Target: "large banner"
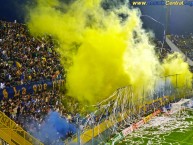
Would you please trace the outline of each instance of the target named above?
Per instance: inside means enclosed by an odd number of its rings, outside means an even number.
[[[50,88],[58,88],[62,86],[63,84],[64,86],[64,80],[58,80],[54,81],[41,81],[33,83],[28,84],[26,85],[22,85],[14,87],[8,87],[4,89],[1,89],[0,92],[0,100],[2,100],[4,98],[9,98],[18,97],[20,95],[30,94],[39,92],[44,91]]]

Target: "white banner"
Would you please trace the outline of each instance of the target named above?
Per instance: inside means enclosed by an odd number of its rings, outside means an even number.
[[[144,120],[142,120],[140,121],[135,124],[136,126],[136,128],[138,128],[144,124]]]
[[[133,132],[133,126],[131,126],[127,128],[122,131],[122,133],[124,137]]]

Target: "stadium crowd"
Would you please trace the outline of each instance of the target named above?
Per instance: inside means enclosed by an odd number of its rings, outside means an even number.
[[[52,38],[49,36],[35,38],[30,35],[29,31],[25,25],[17,23],[0,21],[0,69],[1,67],[0,76],[0,89],[3,89],[7,87],[11,87],[25,84],[29,84],[33,82],[37,82],[43,80],[52,80],[64,78],[64,72],[63,68],[60,64],[59,58],[58,54],[54,50],[54,44]],[[84,125],[88,119],[88,124],[91,124],[91,116],[88,114],[84,115],[87,117],[81,118],[77,113],[81,111],[78,108],[78,102],[69,97],[61,106],[61,98],[58,91],[54,90],[54,91],[39,92],[38,94],[34,94],[22,95],[9,99],[5,98],[0,101],[0,111],[4,112],[8,116],[25,129],[30,129],[26,125],[28,121],[32,120],[36,120],[37,122],[41,123],[46,115],[51,110],[60,112],[60,114],[70,122],[75,123],[78,117],[82,120],[81,126],[82,130]],[[65,109],[69,107],[69,110]],[[65,107],[64,109],[63,104]]]
[[[55,110],[59,109],[59,108],[61,105],[59,94],[57,89],[53,91],[46,91],[41,93],[29,95],[21,95],[17,97],[6,99],[1,100],[0,105],[0,110],[22,127],[27,130],[28,128],[28,126],[26,126],[30,120],[35,120],[39,122],[41,122],[46,115],[47,115],[50,110],[50,109]]]
[[[65,109],[61,101],[61,96],[59,92],[59,90],[49,90],[51,91],[46,91],[39,93],[35,94],[23,95],[18,96],[11,99],[4,99],[0,101],[0,111],[1,111],[25,130],[29,133],[33,135],[37,135],[38,134],[37,138],[39,138],[39,136],[45,135],[43,131],[41,131],[41,127],[45,122],[49,113],[52,112],[58,112],[62,118],[63,118],[69,122],[75,122],[75,116],[72,115],[72,113]],[[51,140],[47,139],[44,143],[46,145],[57,144],[57,142],[61,139],[71,138],[74,133],[70,130],[63,135],[63,137],[55,138],[55,140]]]
[[[29,84],[33,82],[46,81],[50,80],[51,81],[58,79],[64,79],[64,71],[62,66],[60,65],[59,56],[54,49],[54,43],[51,37],[47,36],[35,38],[30,35],[29,31],[25,25],[17,23],[0,21],[0,85],[0,89],[8,88],[10,87]],[[49,90],[32,94],[22,95],[21,93],[19,96],[11,98],[3,98],[0,102],[0,111],[4,112],[5,114],[26,130],[30,130],[33,128],[28,124],[33,120],[40,124],[44,119],[50,110],[59,112],[65,117],[71,121],[72,117],[70,112],[65,109],[61,103],[61,95],[59,94],[59,90],[55,89],[53,90]],[[69,137],[72,133],[68,133]]]
[[[192,50],[193,42],[193,34],[191,33],[188,35],[172,35],[170,36],[171,40],[184,54],[192,60],[193,60],[193,48]]]
[[[60,65],[59,56],[54,49],[54,42],[50,36],[46,36],[39,38],[35,38],[31,36],[26,26],[22,24],[9,22],[0,21],[0,85],[0,89],[21,85],[44,80],[52,80],[64,78],[64,71],[62,66]],[[38,130],[38,125],[43,122],[47,114],[51,111],[56,111],[70,123],[77,123],[77,119],[80,119],[80,129],[88,128],[92,127],[93,123],[97,124],[103,121],[103,119],[108,119],[110,113],[108,111],[101,115],[101,114],[92,117],[90,113],[82,115],[78,114],[81,110],[78,106],[80,105],[77,101],[70,97],[64,97],[60,94],[58,89],[52,89],[54,90],[49,90],[32,94],[19,95],[19,96],[11,98],[5,98],[2,100],[0,100],[0,111],[4,112],[5,114],[26,130],[33,132],[34,130]],[[159,56],[159,59],[162,60],[169,53],[171,53],[171,50],[167,44],[162,45],[162,42],[155,41],[156,47],[156,51]],[[71,131],[66,134],[67,137],[71,137],[73,134]],[[175,36],[173,39],[174,43],[179,40]],[[35,124],[31,124],[29,123],[35,120]],[[184,42],[179,46],[183,46]]]
[[[8,22],[0,21],[0,69],[1,67],[0,76],[0,89],[7,87],[15,86],[42,80],[51,80],[57,77],[62,79],[63,69],[60,64],[58,54],[54,51],[53,47],[53,43],[51,37],[47,36],[36,39],[30,35],[28,30],[25,25],[17,23]]]

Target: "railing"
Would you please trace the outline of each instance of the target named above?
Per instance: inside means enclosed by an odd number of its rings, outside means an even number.
[[[0,138],[6,142],[11,145],[43,145],[43,143],[42,143],[38,140],[25,131],[17,124],[13,121],[7,116],[2,112],[0,110]]]
[[[128,116],[128,112],[125,112],[120,118],[120,115],[116,121],[106,120],[103,122],[102,122],[96,126],[92,129],[87,130],[81,134],[80,139],[81,139],[81,143],[83,144],[87,143],[92,140],[93,136],[94,138],[96,137],[100,134],[113,126],[113,125],[118,123],[122,121]],[[153,103],[158,102],[159,102],[161,107],[162,106],[167,102],[166,100],[170,101],[168,100],[170,99],[166,96],[162,98],[159,98],[150,102],[149,102],[145,105],[149,105]],[[139,108],[140,112],[147,112],[146,106],[142,106],[140,107]],[[70,140],[74,143],[75,143],[79,140],[78,139],[76,136],[72,136],[74,137]],[[70,144],[69,140],[65,140],[65,144]]]
[[[94,138],[97,137],[97,136],[110,128],[115,124],[120,122],[128,115],[127,112],[123,114],[124,117],[119,117],[117,121],[115,122],[113,122],[109,120],[107,120],[103,122],[96,126],[92,129],[87,130],[83,132],[80,136],[81,142],[81,144],[85,144],[91,141],[93,137]],[[147,106],[155,106],[152,104],[158,102],[161,104],[157,106],[163,106],[169,103],[170,102],[177,100],[186,96],[186,98],[189,98],[193,93],[191,92],[188,93],[187,92],[185,96],[176,95],[178,96],[169,96],[171,97],[166,96],[159,98],[155,100],[153,100],[147,103],[146,106],[140,106],[138,110],[139,112],[143,112],[142,111],[148,113]],[[65,144],[70,144],[71,142],[76,143],[77,143],[78,139],[76,135],[75,134],[71,140],[65,140]]]

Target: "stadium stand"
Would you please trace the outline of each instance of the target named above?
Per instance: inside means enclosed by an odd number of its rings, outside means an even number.
[[[8,22],[0,21],[0,66],[1,70],[0,75],[0,89],[7,87],[20,85],[37,81],[44,80],[51,80],[57,78],[63,78],[63,69],[60,64],[58,54],[54,51],[53,46],[53,42],[51,37],[47,36],[39,38],[38,40],[30,36],[29,32],[25,25],[17,23]]]
[[[29,122],[33,120],[36,120],[38,124],[39,123],[42,122],[43,119],[51,109],[53,110],[57,110],[61,105],[59,102],[59,95],[58,91],[45,91],[47,92],[42,92],[37,94],[27,95],[20,95],[20,96],[16,98],[12,98],[6,99],[1,100],[0,105],[0,111],[1,111],[10,118],[12,119],[18,124],[25,129],[28,130],[30,129],[30,126],[28,126]]]
[[[0,21],[0,81],[0,91],[11,88],[21,86],[39,83],[41,85],[40,83],[51,82],[59,80],[64,78],[64,72],[63,68],[60,64],[58,54],[53,50],[54,43],[51,37],[49,36],[34,38],[30,35],[28,30],[26,26],[22,24],[10,22]],[[38,124],[42,121],[49,111],[49,110],[58,111],[61,109],[61,102],[58,89],[54,89],[55,84],[53,83],[53,88],[39,91],[31,93],[20,93],[15,97],[9,97],[3,94],[4,96],[2,100],[0,100],[0,111],[8,117],[13,120],[20,126],[26,130],[30,130],[32,126],[28,126],[29,121],[36,120]],[[6,143],[4,138],[2,138],[0,143],[4,144]],[[7,117],[7,120],[11,121]]]
[[[171,35],[170,38],[173,43],[179,48],[180,48],[181,51],[188,57],[192,60],[193,60],[193,51],[192,47],[193,43],[193,34],[191,33],[188,35]]]
[[[35,82],[47,80],[51,81],[64,78],[64,71],[60,64],[58,54],[54,51],[53,47],[54,43],[50,36],[47,36],[39,38],[33,38],[29,33],[26,26],[22,24],[9,22],[0,21],[0,66],[2,69],[0,76],[0,88],[1,90],[14,87],[15,86],[27,85]],[[50,110],[59,112],[68,122],[75,123],[78,117],[82,122],[82,130],[86,121],[91,122],[90,116],[85,114],[84,113],[84,117],[80,116],[78,108],[78,102],[71,98],[66,96],[63,101],[66,107],[64,108],[61,101],[61,96],[57,89],[49,89],[51,90],[42,91],[37,93],[27,94],[23,95],[22,93],[13,98],[5,97],[0,101],[0,110],[11,119],[13,119],[16,123],[29,132],[33,132],[34,130],[38,130],[38,124],[44,121],[44,117],[47,115]],[[66,137],[71,137],[73,133],[68,132]],[[36,121],[36,124],[29,126],[32,121]],[[85,127],[89,130],[90,125]],[[69,110],[65,109],[70,108]],[[97,122],[97,116],[96,119]]]
[[[35,82],[47,80],[52,81],[59,79],[65,79],[64,70],[60,63],[58,54],[54,50],[54,42],[50,36],[46,36],[39,38],[34,38],[30,35],[28,30],[26,26],[22,24],[0,21],[0,69],[1,67],[0,76],[0,90],[16,86],[27,85]],[[20,94],[15,97],[11,98],[5,97],[0,101],[0,114],[10,122],[12,122],[16,126],[22,126],[18,128],[23,132],[22,138],[21,136],[17,138],[17,132],[11,129],[10,125],[5,126],[11,130],[8,134],[11,132],[17,141],[21,143],[27,141],[31,143],[37,141],[36,145],[37,144],[42,144],[26,132],[23,130],[27,130],[29,133],[35,131],[33,130],[38,130],[38,124],[41,124],[50,110],[59,112],[62,117],[66,118],[68,122],[76,123],[77,119],[82,120],[80,125],[81,131],[86,128],[86,132],[81,136],[85,143],[90,141],[92,138],[87,136],[92,133],[92,123],[91,116],[88,114],[81,115],[77,113],[81,111],[76,107],[80,104],[73,99],[66,96],[64,99],[65,109],[62,103],[62,97],[58,89],[51,88],[53,89],[39,91],[38,93],[24,94]],[[161,42],[155,41],[152,42],[156,44],[156,51],[159,56],[159,59],[162,61],[165,56],[169,53],[171,53],[171,49],[166,43],[162,44]],[[94,116],[94,121],[96,124],[101,123],[100,126],[102,128],[100,133],[105,131],[107,129],[105,123],[102,123],[103,119],[107,119],[109,114],[102,116],[99,120],[99,116]],[[2,137],[3,133],[0,132],[0,145],[3,145],[11,142],[10,138]],[[71,138],[73,133],[69,132],[67,134],[67,138]],[[94,137],[98,136],[97,135],[98,128],[96,128],[94,132],[95,132]],[[36,124],[28,125],[34,120]],[[73,110],[68,110],[65,108],[73,108]],[[75,136],[72,140],[78,140]],[[189,51],[185,54],[191,54]],[[113,124],[109,121],[110,126]],[[27,137],[30,136],[30,141]],[[177,38],[174,39],[177,41]],[[87,121],[87,125],[85,125]]]
[[[192,50],[190,45],[187,45],[187,47],[185,42],[187,41],[182,41],[184,39],[185,40],[183,35],[181,36],[182,38],[182,40],[181,40],[180,36],[176,35],[167,35],[166,38],[166,42],[170,47],[172,52],[175,52],[176,51],[183,55],[184,60],[188,63],[190,67],[190,71],[193,72],[193,62],[192,58],[193,56],[190,54],[192,54],[191,52]],[[190,39],[192,38],[192,33],[191,35],[190,33],[190,35],[187,36],[191,36],[191,37],[187,37]],[[184,48],[183,46],[184,44]]]

